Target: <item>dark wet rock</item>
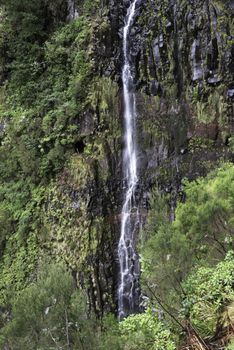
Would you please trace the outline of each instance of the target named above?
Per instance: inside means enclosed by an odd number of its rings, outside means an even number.
[[[221,82],[221,78],[217,75],[214,75],[210,77],[207,79],[208,84],[213,85],[213,84],[217,84]]]
[[[203,67],[202,69],[201,51],[200,45],[198,41],[199,40],[194,40],[194,41],[191,48],[191,59],[192,77],[192,81],[195,81],[200,80],[203,78],[204,74]]]
[[[220,159],[231,159],[232,155],[224,138],[234,132],[233,109],[234,87],[233,83],[234,71],[234,58],[233,29],[231,21],[231,12],[234,7],[233,1],[226,2],[195,0],[191,1],[139,0],[137,4],[137,15],[131,31],[130,55],[134,80],[133,85],[136,91],[138,158],[140,179],[136,193],[136,198],[139,204],[141,224],[145,222],[150,205],[151,190],[157,185],[161,191],[169,194],[170,219],[173,220],[177,200],[183,198],[181,180],[185,177],[191,180],[204,175],[219,163]],[[108,77],[119,84],[113,98],[114,102],[111,110],[106,112],[98,105],[81,116],[79,122],[80,137],[74,146],[89,171],[89,178],[83,189],[72,193],[72,207],[78,212],[84,202],[88,236],[91,242],[95,241],[95,249],[88,254],[84,267],[88,270],[79,276],[80,283],[87,286],[91,305],[99,316],[106,310],[116,310],[116,294],[118,278],[118,268],[117,249],[120,230],[120,217],[124,184],[122,177],[122,157],[123,139],[121,138],[123,125],[122,85],[121,74],[123,60],[122,47],[122,29],[129,0],[116,1],[110,0],[105,2],[108,9],[107,14],[95,24],[93,36],[93,47],[94,70],[99,80]],[[104,20],[105,26],[101,26]]]
[[[233,98],[234,96],[234,88],[229,88],[231,89],[228,89],[227,95],[229,96],[227,97]]]

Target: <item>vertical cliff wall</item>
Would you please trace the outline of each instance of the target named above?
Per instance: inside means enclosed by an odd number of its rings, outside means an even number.
[[[185,177],[192,179],[205,174],[217,165],[222,159],[232,160],[231,137],[233,130],[233,60],[234,48],[232,39],[233,27],[233,3],[218,1],[137,1],[137,16],[130,33],[131,41],[131,58],[134,63],[134,84],[136,89],[138,142],[139,148],[140,180],[137,193],[141,203],[141,218],[144,223],[149,205],[150,191],[157,185],[161,190],[170,194],[171,214],[173,219],[173,210],[177,200],[181,195],[181,180]],[[97,312],[101,312],[105,309],[115,309],[118,267],[116,252],[120,229],[120,217],[122,198],[122,175],[121,154],[123,147],[123,118],[121,69],[123,64],[122,41],[123,21],[129,2],[109,2],[103,9],[101,24],[98,19],[94,28],[94,39],[93,58],[98,81],[93,87],[95,96],[91,109],[87,110],[82,119],[81,138],[85,149],[79,156],[83,165],[91,175],[84,183],[84,195],[77,188],[77,196],[89,203],[85,210],[85,217],[90,244],[95,246],[93,251],[89,249],[83,260],[91,279],[87,281],[90,298]],[[71,250],[71,255],[74,262],[74,270],[81,268],[77,266],[76,253]],[[92,156],[87,158],[86,147],[93,147]],[[67,249],[71,249],[65,233],[64,243]]]
[[[21,225],[24,235],[16,244],[25,244],[26,251],[35,238],[38,256],[46,254],[54,259],[66,261],[78,283],[87,291],[91,306],[99,316],[106,310],[116,310],[117,296],[118,264],[117,249],[120,232],[120,217],[123,200],[122,165],[123,137],[123,98],[121,73],[123,65],[122,30],[129,1],[69,2],[69,7],[59,2],[45,4],[47,17],[54,23],[48,27],[46,21],[40,24],[48,31],[39,41],[42,51],[35,49],[35,36],[24,38],[17,21],[13,21],[16,32],[10,31],[10,39],[14,44],[14,36],[26,41],[24,55],[15,60],[18,45],[7,50],[7,55],[2,55],[1,79],[3,86],[0,93],[12,96],[12,109],[17,105],[17,112],[3,110],[3,120],[1,134],[2,144],[9,157],[2,161],[14,164],[12,172],[4,177],[19,181],[31,176],[33,185],[24,192],[30,193],[30,199],[25,195],[24,212],[15,216],[10,225],[9,234],[13,237]],[[209,0],[204,1],[196,0],[137,0],[136,17],[130,32],[130,52],[133,65],[133,82],[136,93],[139,184],[135,194],[140,204],[140,215],[143,224],[146,219],[151,191],[156,186],[169,194],[172,218],[177,199],[181,196],[181,180],[185,177],[192,179],[205,174],[224,160],[233,160],[233,109],[234,87],[233,1]],[[13,252],[15,262],[18,258],[16,245],[3,238],[1,249],[8,270],[12,268],[12,277],[9,286],[14,284],[15,263],[8,261],[9,252]],[[16,84],[21,78],[25,82],[14,96]],[[9,46],[3,35],[1,39],[1,49]],[[18,151],[8,141],[13,139]],[[27,70],[18,64],[22,59]],[[28,278],[30,271],[26,272],[24,278]],[[9,158],[14,152],[15,158]],[[2,282],[3,291],[6,283]]]

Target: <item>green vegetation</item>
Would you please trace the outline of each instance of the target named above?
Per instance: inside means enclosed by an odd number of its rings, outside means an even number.
[[[0,168],[1,180],[0,194],[1,198],[1,250],[2,258],[0,275],[1,285],[1,299],[6,300],[4,294],[6,290],[19,290],[24,287],[27,280],[34,269],[39,254],[38,233],[42,234],[46,229],[42,222],[42,208],[46,203],[49,190],[52,186],[51,179],[61,170],[69,155],[74,153],[74,146],[78,129],[76,117],[79,110],[81,111],[82,97],[76,101],[76,85],[78,81],[87,79],[89,72],[88,65],[85,61],[84,50],[79,48],[85,45],[89,32],[84,19],[80,19],[57,30],[55,34],[43,44],[43,62],[40,63],[37,74],[26,72],[27,78],[22,77],[26,63],[16,64],[17,70],[9,66],[11,77],[2,88],[4,94],[8,96],[2,105],[1,123],[5,126],[1,136],[1,164]],[[18,39],[20,42],[28,39],[23,37]],[[8,46],[15,44],[8,39]],[[21,60],[16,51],[15,55],[16,59]],[[6,25],[10,23],[6,17]],[[27,53],[25,51],[23,56],[27,57]],[[30,51],[28,57],[32,59]],[[71,41],[74,46],[70,47]],[[34,96],[29,96],[31,92]]]
[[[2,349],[6,343],[11,349],[49,349],[65,348],[69,349],[72,346],[79,349],[88,337],[89,341],[85,346],[86,349],[92,349],[92,322],[90,318],[88,321],[86,307],[84,302],[84,298],[77,290],[71,276],[62,265],[47,265],[43,264],[39,270],[37,280],[23,291],[18,297],[13,298],[12,303],[12,315],[11,319],[3,329],[0,334],[0,342]],[[9,315],[4,316],[9,318]]]
[[[234,265],[233,246],[233,223],[234,215],[233,206],[234,190],[233,186],[234,168],[232,164],[227,164],[211,173],[205,178],[200,178],[193,182],[184,181],[184,190],[187,201],[177,204],[174,223],[170,223],[168,219],[167,206],[167,198],[163,198],[156,191],[152,205],[152,211],[145,232],[145,240],[142,251],[142,262],[143,270],[142,281],[145,292],[153,303],[162,307],[166,316],[174,325],[176,329],[180,328],[184,333],[188,326],[193,328],[203,339],[210,339],[215,336],[218,331],[228,329],[233,323],[233,316],[230,311],[233,306]]]
[[[150,350],[161,350],[165,349],[170,350],[175,350],[175,345],[170,338],[171,335],[169,331],[158,319],[158,315],[153,313],[149,310],[143,314],[135,315],[129,317],[120,324],[121,335],[123,340],[124,345],[123,349],[139,350],[143,350],[146,348]]]
[[[233,307],[234,297],[233,283],[234,283],[234,254],[231,250],[224,260],[218,263],[216,267],[200,267],[188,277],[183,285],[186,297],[183,302],[183,315],[189,315],[191,321],[201,335],[205,337],[209,336],[215,333],[217,327],[224,326],[234,321],[233,316],[230,311]]]
[[[86,305],[84,296],[78,291],[72,278],[68,271],[61,265],[49,265],[45,263],[41,265],[37,275],[37,280],[29,286],[18,296],[12,299],[12,310],[10,316],[6,311],[2,314],[1,322],[8,320],[7,324],[2,329],[0,333],[0,343],[1,347],[8,346],[12,349],[55,349],[59,348],[72,349],[94,349],[107,350],[111,347],[115,349],[127,349],[131,350],[138,349],[145,349],[145,346],[153,350],[175,350],[174,343],[170,340],[170,333],[158,319],[158,316],[150,311],[142,315],[136,315],[130,317],[119,324],[110,316],[105,318],[102,323],[91,316],[89,311]]]
[[[145,27],[151,23],[143,58],[138,61],[139,86],[138,105],[141,145],[144,152],[160,159],[153,159],[149,179],[160,183],[152,194],[151,207],[139,247],[141,259],[142,313],[130,316],[121,322],[116,321],[114,286],[108,283],[115,272],[108,260],[115,244],[119,210],[121,134],[119,76],[119,51],[110,54],[111,40],[119,40],[116,32],[119,24],[110,22],[110,4],[103,0],[75,1],[79,16],[70,23],[67,19],[68,11],[66,2],[62,0],[0,0],[0,348],[6,350],[45,350],[52,349],[89,350],[173,350],[182,346],[190,350],[206,350],[205,346],[220,348],[233,349],[234,309],[234,164],[219,162],[233,156],[234,139],[228,128],[228,114],[231,109],[230,101],[226,98],[225,80],[217,86],[209,86],[205,82],[190,84],[189,79],[179,76],[182,68],[176,62],[190,55],[189,51],[176,56],[176,35],[171,35],[171,11],[166,1],[157,2],[157,18],[151,18],[155,4],[151,1],[142,11],[138,24]],[[229,19],[225,19],[223,1],[213,1],[221,12],[217,25],[226,44],[230,49]],[[160,62],[154,62],[152,43],[163,33],[163,46],[160,50]],[[177,204],[173,223],[169,219],[170,189],[176,192]],[[159,81],[161,89],[153,96],[149,94],[152,71]],[[182,0],[178,16],[187,17],[187,2]],[[200,157],[207,152],[215,153],[215,161]],[[202,13],[200,27],[206,15]],[[223,56],[229,56],[219,48]]]
[[[102,159],[104,140],[100,141],[100,135],[94,135],[95,124],[89,128],[87,133],[81,130],[85,111],[96,111],[100,102],[100,117],[107,115],[110,107],[114,121],[113,100],[107,93],[103,96],[102,80],[93,75],[93,42],[95,38],[94,28],[96,24],[94,14],[90,17],[91,12],[98,6],[98,2],[78,5],[82,15],[70,23],[66,23],[67,9],[64,1],[20,1],[14,0],[1,2],[0,55],[2,64],[1,68],[0,141],[0,196],[1,200],[0,213],[1,220],[0,239],[0,299],[4,304],[8,298],[8,292],[19,291],[26,286],[37,264],[38,257],[45,254],[44,248],[51,249],[52,254],[59,254],[58,259],[67,259],[70,266],[75,269],[85,258],[90,247],[89,234],[90,219],[85,206],[88,194],[80,200],[78,215],[74,204],[75,200],[68,197],[70,193],[78,190],[83,192],[88,178],[90,184],[93,180],[93,163],[98,159]],[[106,84],[113,95],[116,89],[107,78]],[[100,93],[94,98],[94,89],[99,83]],[[77,233],[84,240],[75,248],[77,240]],[[65,239],[65,244],[61,245],[61,237]],[[94,251],[96,243],[95,238],[92,244]],[[63,177],[68,179],[66,184],[62,181]],[[71,250],[70,256],[63,251]],[[79,152],[79,142],[83,148]],[[78,230],[71,233],[75,226]],[[105,128],[109,128],[106,121]],[[65,192],[63,186],[68,187]]]
[[[62,264],[38,263],[35,277],[35,258],[32,254],[37,254],[37,246],[32,238],[27,242],[28,252],[17,246],[15,261],[11,266],[6,252],[4,256],[2,275],[6,278],[1,282],[3,294],[2,299],[6,301],[1,316],[1,325],[0,338],[3,346],[7,345],[13,349],[42,349],[62,347],[69,349],[97,349],[104,350],[112,348],[118,350],[126,349],[173,350],[178,343],[188,335],[187,341],[189,345],[189,330],[193,330],[201,343],[202,339],[208,344],[221,333],[223,338],[219,341],[227,341],[234,319],[233,313],[234,297],[234,256],[231,235],[233,224],[233,188],[234,166],[227,164],[205,178],[199,179],[194,182],[183,182],[186,201],[178,204],[174,223],[168,222],[167,197],[163,197],[156,191],[153,197],[152,208],[143,238],[142,247],[142,284],[147,300],[147,310],[142,314],[131,316],[119,323],[110,314],[101,320],[97,319],[87,304],[86,298],[78,289],[70,273]],[[215,232],[219,241],[212,239]],[[219,225],[213,225],[217,217]],[[52,200],[54,208],[58,205]],[[28,273],[29,279],[23,274]],[[63,204],[67,200],[63,197]]]

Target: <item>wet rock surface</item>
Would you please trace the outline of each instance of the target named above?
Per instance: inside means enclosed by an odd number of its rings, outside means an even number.
[[[149,200],[153,187],[158,186],[162,192],[170,194],[171,219],[173,219],[177,200],[184,197],[181,191],[181,180],[185,177],[191,180],[204,175],[223,160],[233,160],[233,155],[228,143],[234,130],[233,108],[234,88],[234,67],[233,62],[234,52],[232,19],[234,8],[233,1],[193,0],[189,1],[169,0],[154,1],[148,0],[139,0],[137,4],[137,15],[130,34],[131,39],[129,59],[132,63],[137,105],[138,154],[140,179],[136,193],[140,208],[140,214],[143,225],[149,209]],[[120,231],[120,216],[123,199],[122,162],[123,136],[123,106],[121,72],[123,63],[122,42],[122,32],[124,17],[130,1],[104,1],[93,34],[93,60],[94,72],[105,82],[103,90],[106,94],[107,107],[102,109],[102,94],[93,108],[87,111],[81,122],[81,148],[78,152],[90,169],[90,176],[81,192],[76,194],[86,205],[85,215],[89,229],[90,241],[96,240],[95,249],[91,249],[83,264],[88,268],[85,276],[79,275],[78,279],[88,292],[91,306],[99,316],[106,310],[116,311],[118,269],[117,248]],[[86,157],[88,144],[96,145],[93,149],[95,156]],[[108,93],[113,90],[113,83],[115,87],[114,93],[108,98]],[[76,186],[69,184],[73,191]]]

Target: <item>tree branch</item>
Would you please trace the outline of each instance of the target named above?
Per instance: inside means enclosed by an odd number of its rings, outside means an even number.
[[[186,328],[182,325],[174,315],[164,306],[160,299],[155,293],[152,289],[148,284],[147,282],[146,284],[148,289],[162,309],[177,323],[180,327],[181,328],[185,331],[187,332]]]

